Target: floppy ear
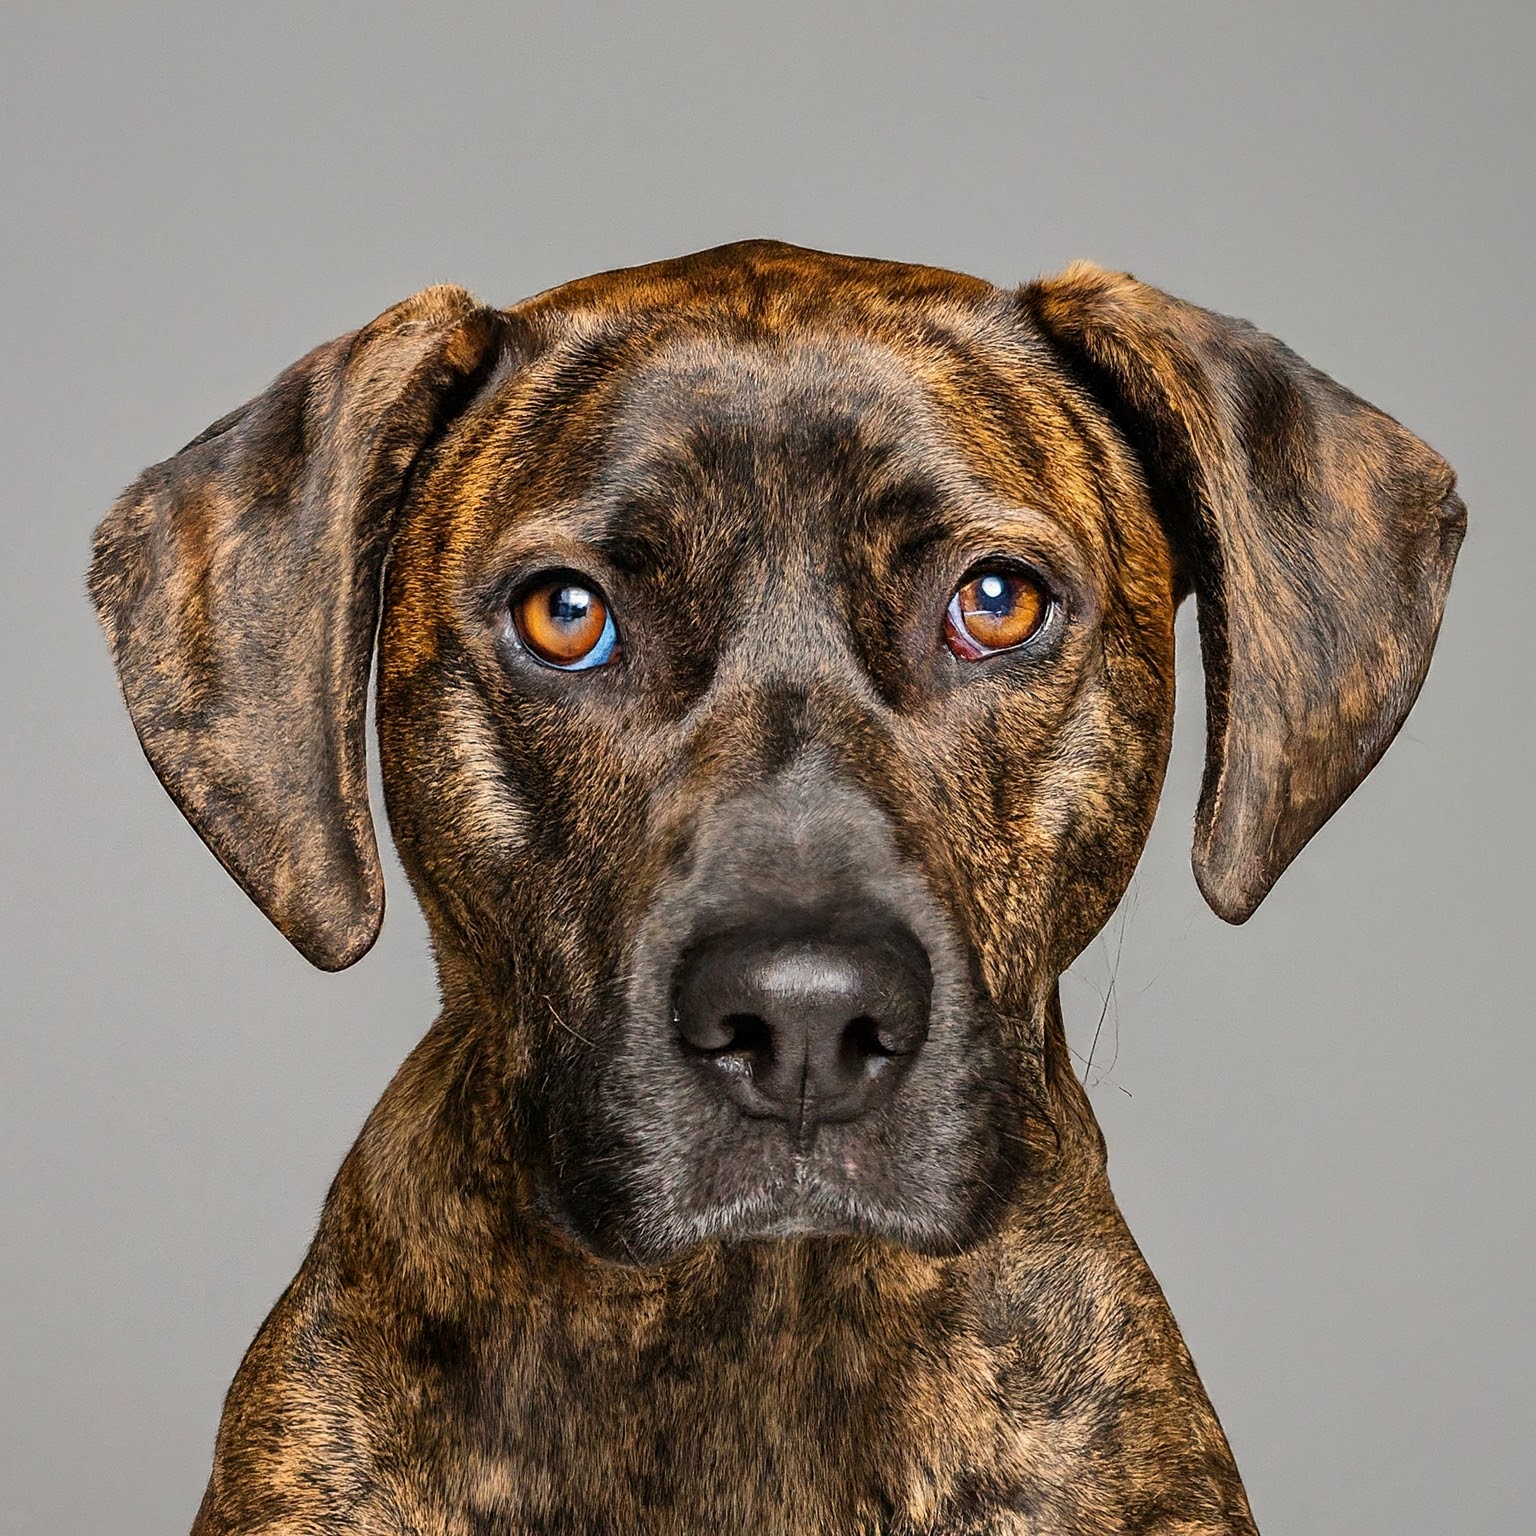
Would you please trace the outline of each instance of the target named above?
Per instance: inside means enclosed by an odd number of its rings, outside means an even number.
[[[340,970],[367,952],[383,918],[382,876],[368,805],[364,727],[382,570],[394,519],[412,464],[495,364],[504,318],[458,287],[440,285],[395,306],[363,329],[314,350],[249,403],[217,422],[174,457],[150,469],[122,496],[97,530],[88,587],[112,649],[125,699],[145,753],[168,792],[233,877],[298,949],[318,967]]]
[[[1105,406],[1140,458],[1155,502],[1197,601],[1207,694],[1207,762],[1196,823],[1193,865],[1211,908],[1230,922],[1245,921],[1300,849],[1369,772],[1398,731],[1425,678],[1466,516],[1449,466],[1419,439],[1251,325],[1185,303],[1129,277],[1080,264],[1020,290],[1021,304],[1081,383]]]

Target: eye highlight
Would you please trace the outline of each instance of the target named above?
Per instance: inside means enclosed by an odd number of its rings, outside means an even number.
[[[511,604],[510,615],[518,636],[527,650],[539,661],[557,669],[571,671],[591,669],[611,661],[617,648],[617,633],[612,614],[600,592],[572,575],[563,575],[537,582],[522,592]]]
[[[1022,646],[1040,633],[1051,613],[1054,598],[1042,579],[1027,569],[1009,565],[996,565],[973,570],[952,595],[945,614],[945,639],[951,651],[962,660],[973,661]]]

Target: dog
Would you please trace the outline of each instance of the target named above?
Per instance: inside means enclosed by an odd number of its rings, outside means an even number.
[[[1233,1458],[1174,1322],[1112,1199],[1102,1138],[1065,1044],[1057,979],[1117,907],[1147,837],[1170,749],[1176,608],[1195,596],[1206,682],[1209,750],[1194,832],[1194,873],[1212,909],[1237,924],[1387,749],[1423,683],[1466,518],[1449,466],[1420,440],[1258,330],[1087,263],[1013,290],[951,272],[752,241],[569,283],[504,311],[440,285],[315,351],[129,488],[97,529],[89,584],[145,754],[170,795],[247,894],[314,965],[348,967],[376,938],[384,897],[366,784],[365,710],[375,650],[377,730],[389,826],[432,933],[443,1012],[385,1092],[336,1178],[304,1265],[257,1335],[230,1389],[195,1536],[410,1532],[422,1536],[1241,1533],[1255,1529]]]

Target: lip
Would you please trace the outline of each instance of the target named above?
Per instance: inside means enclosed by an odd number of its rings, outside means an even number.
[[[868,1220],[849,1220],[801,1201],[770,1198],[763,1202],[750,1202],[746,1209],[731,1207],[716,1215],[708,1215],[689,1224],[699,1235],[691,1241],[757,1242],[816,1237],[877,1236],[890,1237],[897,1235],[883,1224]]]
[[[817,1151],[796,1151],[781,1172],[766,1171],[729,1197],[681,1216],[691,1242],[715,1239],[746,1241],[805,1237],[862,1236],[895,1240],[915,1246],[930,1246],[943,1240],[941,1234],[917,1213],[910,1202],[883,1198],[861,1185],[859,1168],[851,1166],[854,1153],[842,1152],[829,1157]]]

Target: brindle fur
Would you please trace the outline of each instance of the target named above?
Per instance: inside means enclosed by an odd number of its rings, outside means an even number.
[[[1252,328],[1088,265],[1012,292],[952,273],[753,242],[576,282],[500,312],[449,286],[426,291],[310,356],[129,489],[98,530],[90,584],[146,754],[173,797],[245,890],[315,964],[345,967],[369,948],[383,909],[364,773],[366,684],[378,629],[378,724],[390,825],[433,934],[444,1012],[391,1084],[336,1178],[305,1264],[258,1334],[231,1388],[196,1533],[541,1533],[1216,1533],[1254,1529],[1236,1469],[1177,1328],[1110,1195],[1102,1139],[1065,1047],[1056,978],[1111,914],[1142,851],[1172,730],[1174,609],[1197,594],[1211,731],[1194,857],[1201,886],[1220,915],[1239,922],[1386,748],[1423,681],[1465,517],[1448,468],[1426,445]],[[658,1191],[695,1152],[640,1089],[643,973],[710,825],[801,774],[809,797],[856,795],[968,977],[964,1102],[904,1133],[931,1138],[918,1172],[893,1153],[870,1180],[928,1225],[768,1238],[688,1238]],[[1072,617],[1048,659],[968,670],[941,649],[937,614],[967,559],[1019,548],[1051,565]],[[577,678],[509,664],[496,619],[517,570],[571,559],[605,575],[625,627],[623,665]],[[786,875],[770,862],[741,880],[815,880],[818,841]]]

